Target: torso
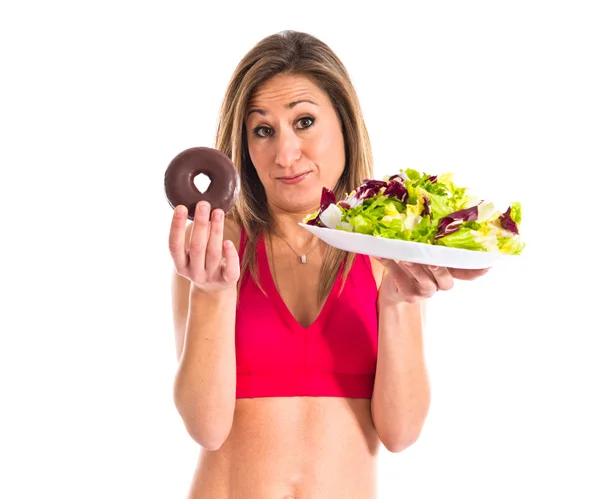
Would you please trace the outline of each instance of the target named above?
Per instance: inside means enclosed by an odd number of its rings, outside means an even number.
[[[380,442],[372,421],[370,399],[355,399],[335,397],[266,397],[237,399],[232,428],[229,436],[221,448],[215,451],[201,450],[188,499],[304,499],[336,497],[368,499],[376,499],[376,463]],[[310,255],[307,264],[299,264],[297,257],[284,246],[275,244],[273,248],[274,256],[269,252],[270,266],[280,294],[292,314],[306,327],[318,316],[322,304],[300,300],[298,281],[303,283],[302,294],[316,296],[316,288],[307,290],[306,286],[316,282],[321,263],[319,248]],[[229,222],[226,231],[238,249],[240,242],[240,229]],[[373,273],[378,286],[381,282],[383,270],[377,260],[372,260]]]

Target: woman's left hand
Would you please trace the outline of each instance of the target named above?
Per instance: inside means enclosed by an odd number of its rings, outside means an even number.
[[[432,297],[439,290],[445,291],[451,289],[454,284],[454,279],[467,280],[473,280],[485,274],[490,269],[459,269],[444,267],[438,267],[408,262],[398,262],[388,259],[376,258],[387,270],[384,276],[379,290],[380,298],[384,303],[416,303],[424,299]]]

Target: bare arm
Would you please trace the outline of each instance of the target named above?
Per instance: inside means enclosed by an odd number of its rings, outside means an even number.
[[[430,386],[424,358],[423,336],[426,320],[426,301],[438,291],[447,291],[453,288],[454,278],[472,280],[486,273],[488,269],[458,269],[404,262],[400,263],[393,260],[376,258],[376,275],[384,274],[379,287],[378,301],[379,319],[379,348],[374,391],[371,402],[373,420],[379,436],[386,447],[393,452],[400,452],[416,441],[422,429],[430,407]]]
[[[374,389],[371,404],[373,420],[381,440],[390,452],[400,452],[414,443],[420,434],[430,407],[430,389],[424,356],[423,337],[425,300],[417,303],[402,303],[381,307],[379,314],[379,339],[377,365]]]
[[[430,405],[430,389],[424,355],[423,334],[426,321],[426,298],[415,303],[399,302],[378,299],[379,318],[378,341],[378,355],[374,391],[371,401],[372,417],[380,439],[390,452],[400,452],[416,441],[424,424]],[[380,299],[382,294],[381,285],[388,269],[373,257],[372,262],[375,279],[378,285]]]
[[[235,291],[216,296],[192,290],[189,299],[189,309],[184,346],[174,385],[174,398],[175,404],[190,436],[204,448],[214,450],[220,448],[231,430],[235,405],[236,375],[235,350]]]
[[[202,218],[197,210],[194,223],[185,229],[185,248],[190,250],[190,262],[193,258],[194,252],[201,253],[202,277],[196,269],[193,279],[181,275],[182,262],[174,255],[176,267],[173,279],[173,310],[176,352],[179,363],[174,382],[174,403],[191,437],[203,447],[210,450],[219,449],[231,431],[235,404],[236,375],[235,348],[236,277],[232,282],[221,282],[221,267],[222,241],[233,240],[236,232],[232,222],[208,224],[208,217]],[[234,248],[223,252],[227,260],[227,266],[222,272],[224,276],[235,265],[240,265]],[[170,243],[172,254],[177,255],[183,242],[180,232],[178,236],[173,236]],[[174,218],[173,227],[178,223],[185,225],[185,219]],[[172,229],[172,234],[183,230],[182,226]]]

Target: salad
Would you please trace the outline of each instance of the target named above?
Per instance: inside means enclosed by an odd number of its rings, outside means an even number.
[[[401,169],[399,173],[380,180],[367,179],[342,200],[338,202],[333,191],[323,187],[320,208],[302,220],[305,224],[393,239],[472,250],[518,255],[526,247],[519,234],[521,219],[521,204],[513,201],[503,214],[495,208],[492,202],[481,200],[466,194],[467,188],[458,186],[452,181],[453,173],[446,173],[438,176],[421,173],[413,169]]]

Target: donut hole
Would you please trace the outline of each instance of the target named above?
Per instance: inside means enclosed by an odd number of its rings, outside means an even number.
[[[210,186],[211,182],[210,178],[206,175],[202,173],[200,173],[194,179],[193,178],[194,184],[199,191],[204,194],[208,188]]]

